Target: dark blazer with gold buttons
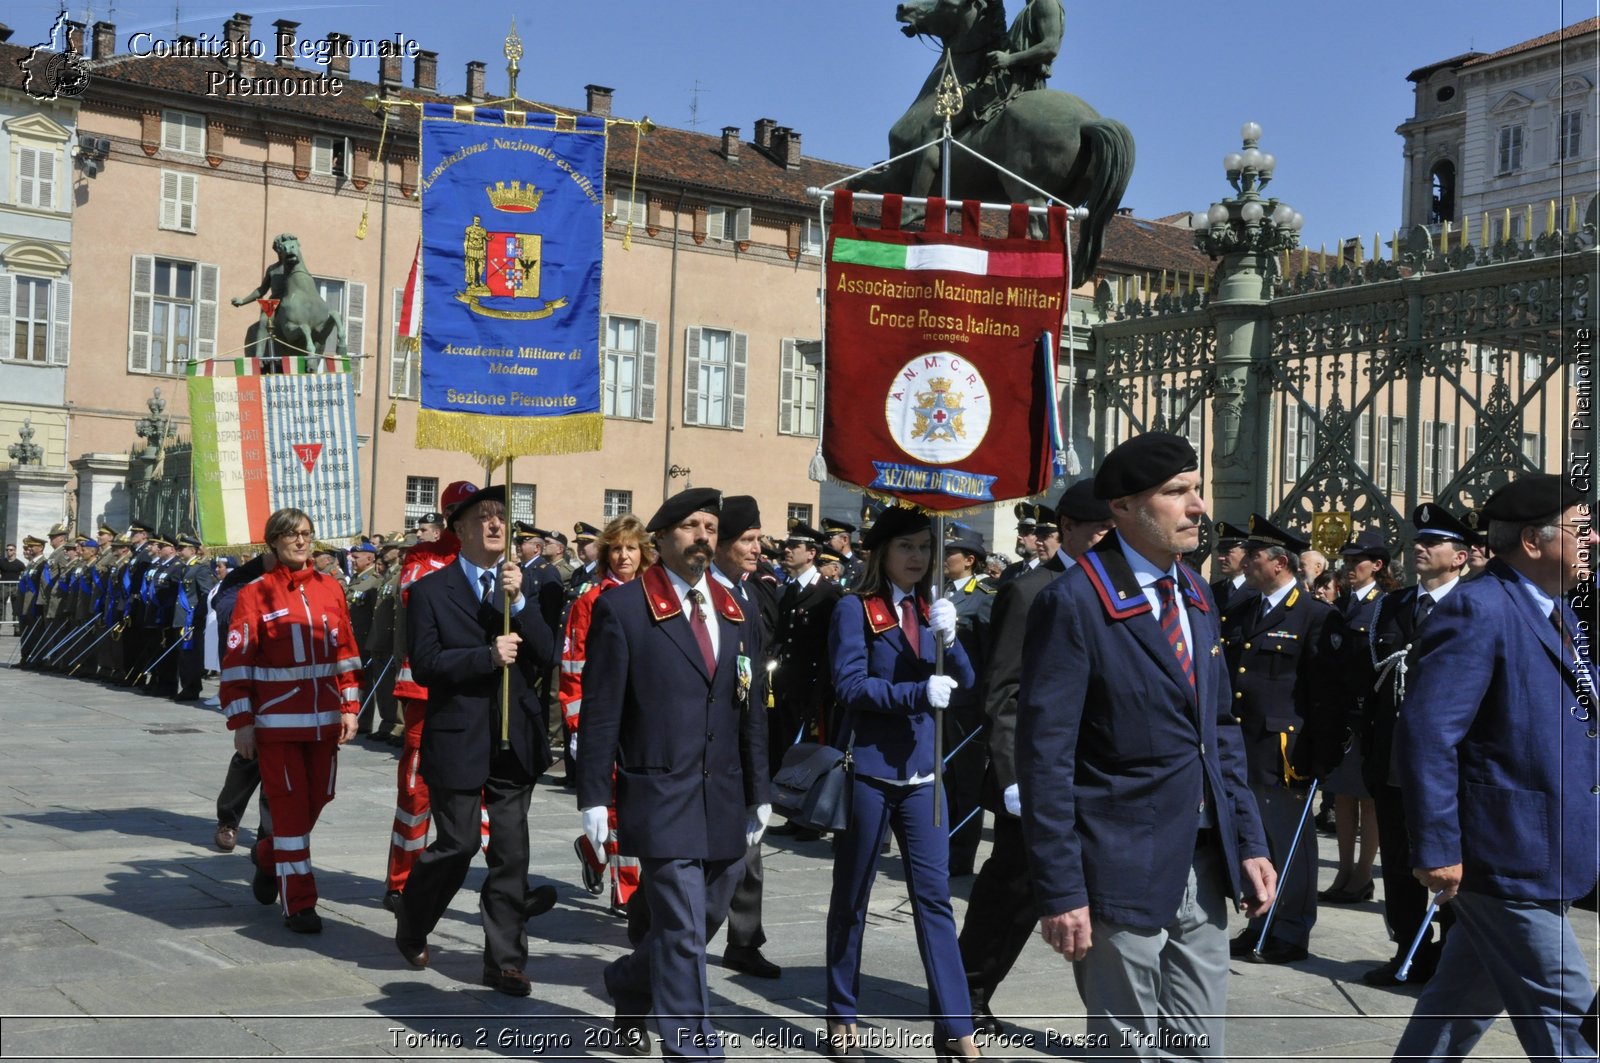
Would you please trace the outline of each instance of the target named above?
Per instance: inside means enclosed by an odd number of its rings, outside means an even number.
[[[1336,673],[1335,659],[1343,640],[1343,626],[1333,609],[1295,585],[1278,604],[1262,615],[1259,594],[1234,604],[1220,629],[1233,692],[1233,714],[1242,730],[1250,782],[1257,786],[1284,785],[1291,765],[1301,774],[1325,771],[1337,762],[1343,746],[1338,716],[1328,710],[1339,699],[1328,696]]]

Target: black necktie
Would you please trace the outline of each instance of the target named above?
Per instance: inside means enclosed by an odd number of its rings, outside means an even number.
[[[486,570],[480,574],[480,580],[481,594],[480,601],[484,604],[488,604],[492,601],[494,581],[493,580],[493,572]]]
[[[1414,616],[1414,627],[1419,628],[1427,619],[1436,604],[1430,593],[1424,592],[1419,595]]]
[[[1272,608],[1272,604],[1269,598],[1263,596],[1261,600],[1258,616],[1258,623],[1264,621]]]

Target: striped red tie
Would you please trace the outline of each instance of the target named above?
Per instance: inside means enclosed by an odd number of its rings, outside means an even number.
[[[1162,576],[1155,583],[1161,608],[1160,622],[1163,632],[1173,649],[1180,667],[1191,687],[1196,687],[1193,661],[1184,637],[1175,590],[1175,580],[1170,576]]]

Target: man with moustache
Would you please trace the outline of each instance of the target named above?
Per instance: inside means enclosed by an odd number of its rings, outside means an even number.
[[[650,931],[633,951],[605,968],[605,987],[615,1006],[616,1051],[643,1056],[651,1048],[644,1017],[653,1009],[665,1056],[722,1059],[720,1039],[710,1023],[705,964],[705,943],[722,922],[741,878],[747,849],[758,844],[769,816],[764,697],[760,619],[708,573],[718,533],[721,498],[714,489],[689,489],[667,499],[646,526],[655,537],[659,560],[638,578],[603,595],[595,604],[587,645],[578,802],[589,839],[599,850],[607,834],[612,765],[616,765],[615,797],[623,850],[641,861],[641,893],[650,911]]]
[[[1043,938],[1070,961],[1088,1016],[1087,1034],[1130,1047],[1138,1057],[1223,1057],[1228,973],[1227,908],[1230,901],[1254,916],[1270,907],[1276,883],[1254,799],[1250,796],[1212,600],[1199,576],[1177,559],[1198,547],[1207,507],[1199,494],[1198,457],[1186,439],[1166,433],[1145,433],[1113,448],[1094,476],[1094,494],[1110,506],[1115,527],[1067,573],[1043,588],[1030,611],[1018,705],[1016,752],[1022,822]]]
[[[1531,1059],[1593,1059],[1579,1026],[1596,993],[1568,916],[1569,904],[1594,889],[1600,858],[1596,794],[1600,794],[1596,666],[1578,640],[1577,616],[1562,595],[1585,577],[1599,543],[1593,503],[1565,477],[1532,474],[1495,491],[1483,508],[1493,559],[1482,576],[1462,583],[1433,609],[1416,642],[1417,659],[1395,730],[1396,763],[1417,880],[1456,912],[1440,961],[1396,1047],[1394,1059],[1459,1059],[1468,1055],[1502,1010],[1508,1013],[1522,1048]]]

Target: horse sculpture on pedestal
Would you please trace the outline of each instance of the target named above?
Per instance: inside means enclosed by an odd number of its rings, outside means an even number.
[[[261,284],[254,292],[230,300],[233,306],[240,307],[254,301],[262,302],[262,318],[247,331],[246,344],[249,356],[260,360],[260,372],[281,372],[283,358],[292,356],[317,357],[324,353],[323,346],[330,336],[336,337],[335,355],[342,357],[348,354],[345,327],[340,317],[324,300],[303,260],[298,238],[285,232],[272,242],[279,261],[268,268]]]
[[[1105,118],[1075,95],[1048,89],[1022,92],[1000,107],[997,101],[1005,92],[1004,75],[989,71],[988,53],[1005,46],[1007,33],[1003,0],[910,0],[897,6],[896,16],[907,36],[928,35],[940,41],[945,49],[911,106],[889,131],[891,158],[926,144],[932,145],[860,180],[861,190],[924,197],[938,193],[941,161],[937,143],[945,120],[936,112],[943,79],[951,72],[963,95],[960,109],[951,119],[953,139],[1017,176],[1013,177],[959,150],[951,152],[950,198],[1040,204],[1047,202],[1030,184],[1062,201],[1088,209],[1073,260],[1073,284],[1082,283],[1099,261],[1106,225],[1117,210],[1132,173],[1135,150],[1131,132],[1120,122]]]

